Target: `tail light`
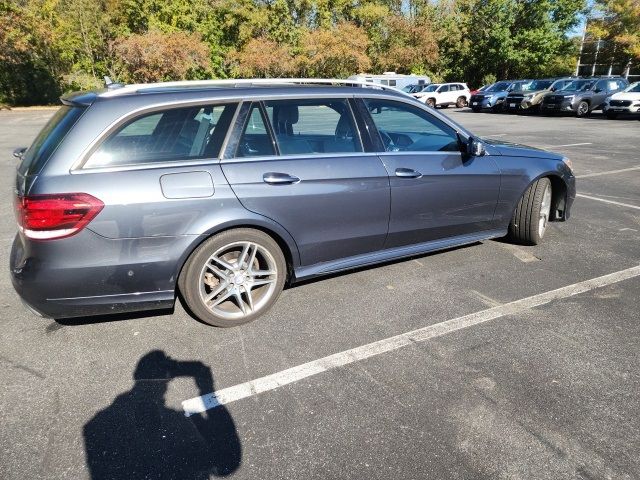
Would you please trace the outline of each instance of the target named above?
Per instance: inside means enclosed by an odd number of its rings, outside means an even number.
[[[82,230],[104,208],[104,203],[91,195],[84,193],[66,193],[62,194],[53,194],[22,196],[18,196],[15,201],[16,215],[19,228],[28,238],[41,240],[56,239],[72,236]]]

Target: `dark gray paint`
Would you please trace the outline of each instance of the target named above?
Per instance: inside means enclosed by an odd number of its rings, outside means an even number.
[[[226,102],[231,100],[352,96],[381,97],[405,102],[425,110],[454,128],[465,142],[472,134],[446,117],[400,94],[357,88],[308,87],[249,88],[188,90],[178,92],[131,94],[109,98],[87,95],[81,101],[91,104],[37,177],[16,178],[16,193],[23,194],[86,192],[104,201],[105,207],[83,232],[67,239],[39,242],[16,235],[10,264],[15,288],[28,303],[47,316],[62,317],[166,307],[173,305],[177,276],[190,253],[211,234],[238,226],[249,226],[266,231],[279,241],[293,270],[292,281],[336,271],[504,235],[518,199],[535,178],[550,175],[567,185],[565,216],[575,195],[574,181],[558,155],[522,147],[487,144],[487,156],[465,158],[457,153],[430,154],[379,154],[374,150],[366,153],[324,156],[252,158],[240,161],[216,158],[140,166],[83,170],[78,167],[100,138],[136,113],[179,104]],[[301,182],[284,185],[266,184],[263,176],[270,172],[297,176]],[[395,168],[409,168],[422,172],[422,178],[395,177]],[[216,193],[207,197],[209,186],[202,180],[209,175]]]

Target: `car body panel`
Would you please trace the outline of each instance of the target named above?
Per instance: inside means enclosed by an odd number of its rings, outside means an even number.
[[[56,318],[172,307],[175,298],[177,279],[187,258],[207,237],[234,227],[252,227],[268,233],[280,243],[292,271],[291,281],[505,235],[517,199],[536,178],[547,175],[556,177],[567,184],[566,217],[576,190],[573,177],[557,154],[487,141],[485,156],[471,157],[457,152],[417,153],[381,152],[362,118],[357,119],[366,150],[362,153],[310,155],[239,159],[224,157],[225,148],[211,158],[89,169],[81,168],[85,159],[106,136],[129,118],[152,110],[177,106],[295,98],[359,97],[378,97],[409,103],[455,128],[463,144],[473,135],[452,120],[400,93],[352,87],[307,87],[275,86],[267,88],[240,87],[222,89],[172,89],[117,95],[108,93],[84,94],[64,101],[84,106],[85,112],[36,175],[16,174],[16,195],[86,192],[101,200],[105,207],[84,229],[72,237],[45,241],[33,240],[18,232],[13,243],[10,265],[13,284],[23,300],[41,314]],[[290,185],[266,185],[263,177],[265,172],[284,172],[297,176],[301,181]],[[398,178],[390,172],[407,165],[421,169],[421,179]]]

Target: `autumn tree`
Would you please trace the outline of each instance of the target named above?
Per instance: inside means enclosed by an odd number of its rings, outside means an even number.
[[[355,73],[367,71],[371,66],[371,62],[367,54],[367,49],[369,45],[369,40],[363,29],[351,23],[343,22],[331,28],[325,29],[305,30],[301,36],[300,54],[298,58],[299,69],[302,75],[313,77],[325,77],[344,78]]]
[[[143,34],[135,34],[117,39],[112,46],[120,68],[120,78],[126,81],[139,83],[170,80],[191,79],[197,77],[198,71],[207,69],[209,65],[209,49],[202,41],[199,35],[180,32],[168,34],[157,31],[150,31]]]
[[[273,77],[283,77],[295,75],[296,71],[296,65],[289,48],[286,44],[280,44],[265,37],[260,37],[249,41],[240,51],[233,51],[229,54],[228,59],[233,76],[249,78],[256,77],[264,78]]]

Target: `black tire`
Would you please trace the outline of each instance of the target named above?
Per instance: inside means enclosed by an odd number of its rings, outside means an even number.
[[[210,325],[220,327],[231,327],[251,322],[268,311],[277,300],[285,284],[287,275],[287,266],[285,258],[278,244],[272,237],[261,231],[248,228],[239,228],[220,233],[203,242],[190,256],[181,272],[178,283],[183,299],[191,313],[200,320]],[[260,308],[240,318],[232,319],[225,318],[215,314],[205,303],[200,294],[201,273],[205,264],[211,256],[220,249],[235,242],[251,242],[265,249],[271,256],[275,263],[276,269],[275,287],[272,294]]]
[[[495,105],[494,105],[491,110],[495,113],[503,113],[505,110],[504,103],[500,103]]]
[[[512,242],[528,245],[536,245],[540,243],[544,235],[544,231],[540,236],[539,227],[540,214],[544,193],[547,188],[551,189],[551,181],[547,178],[541,178],[530,185],[521,198],[518,203],[509,226],[508,237]]]
[[[614,112],[606,112],[606,116],[607,118],[612,120],[617,118],[618,114]]]
[[[578,105],[576,112],[576,116],[579,117],[585,117],[589,115],[590,113],[590,107],[589,103],[585,101],[581,101]]]
[[[443,109],[444,109],[448,108],[449,104],[441,104],[439,107]]]
[[[456,104],[455,104],[457,108],[463,108],[467,106],[469,104],[464,96],[460,96],[456,101]]]
[[[434,108],[436,107],[436,102],[434,98],[430,98],[426,100],[426,105],[431,107]]]
[[[479,108],[472,108],[472,110],[474,113],[478,113],[482,110]]]

